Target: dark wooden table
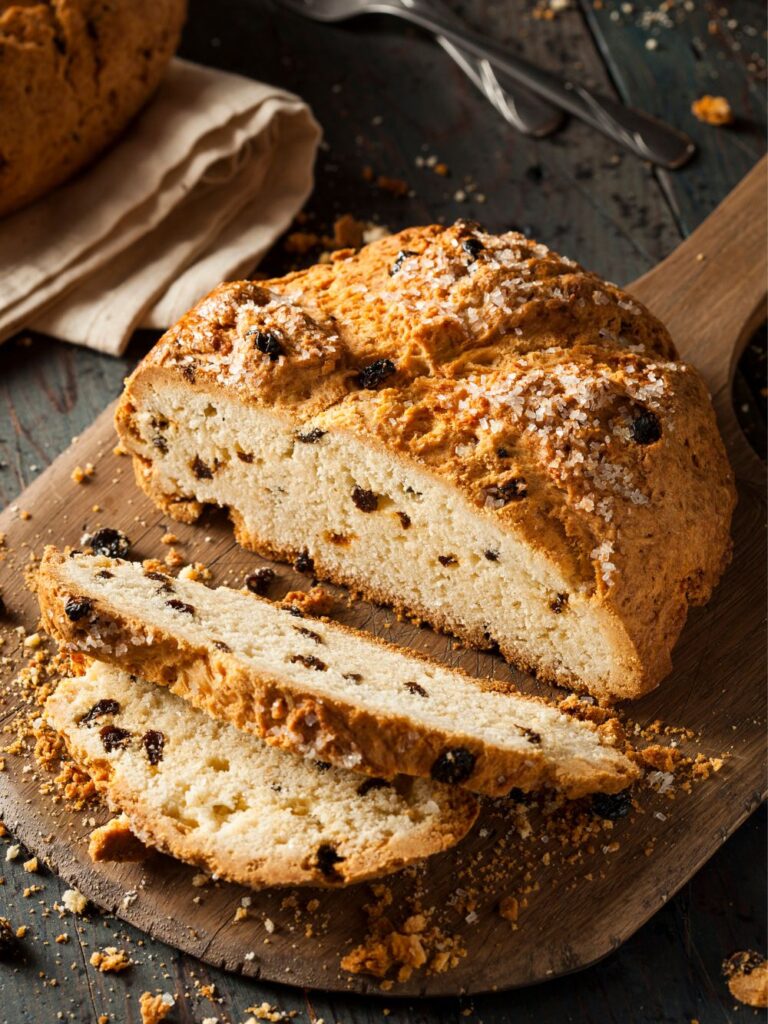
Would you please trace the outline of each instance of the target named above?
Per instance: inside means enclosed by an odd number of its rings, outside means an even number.
[[[326,132],[307,230],[326,230],[342,212],[398,229],[409,224],[473,217],[492,229],[520,228],[619,283],[633,279],[664,256],[711,211],[757,160],[765,145],[765,10],[760,0],[738,0],[723,5],[695,0],[656,5],[583,0],[557,12],[544,0],[472,0],[453,4],[468,22],[535,60],[667,119],[691,133],[700,151],[690,166],[674,175],[654,170],[576,122],[550,140],[534,141],[514,134],[435,46],[424,35],[385,18],[369,18],[347,26],[317,26],[258,0],[193,0],[182,49],[183,56],[286,86],[309,100]],[[94,910],[76,923],[49,910],[66,887],[52,874],[30,875],[0,854],[0,913],[30,928],[24,941],[26,964],[0,968],[0,1023],[15,1024],[55,1021],[138,1021],[138,995],[146,989],[175,991],[181,998],[170,1020],[238,1024],[247,1018],[246,1008],[266,1001],[304,1022],[506,1022],[716,1022],[755,1019],[758,1013],[734,1005],[720,972],[721,961],[737,949],[765,950],[765,809],[754,816],[668,905],[618,952],[586,972],[531,989],[460,1001],[410,1005],[391,997],[377,1000],[318,994],[247,981],[207,967]],[[124,359],[110,359],[40,337],[18,339],[0,349],[0,506],[10,502],[120,390],[122,378],[154,338],[139,333]],[[764,344],[759,339],[747,350],[735,383],[735,402],[757,447],[764,442]],[[738,118],[733,128],[717,129],[698,123],[690,113],[691,101],[706,92],[728,97]],[[128,948],[138,963],[121,976],[99,974],[88,965],[90,952],[109,944]],[[366,180],[363,169],[408,182],[409,195],[399,198]],[[289,268],[291,258],[278,246],[266,263],[271,272]],[[215,982],[220,1004],[201,998],[196,983]],[[430,156],[447,165],[447,177],[434,173]],[[70,933],[68,944],[55,944],[61,932]],[[43,887],[25,898],[30,883]]]

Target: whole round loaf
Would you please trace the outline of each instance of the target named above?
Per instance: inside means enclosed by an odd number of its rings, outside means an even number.
[[[178,43],[186,9],[186,0],[54,0],[48,3],[0,3],[0,216],[22,207],[68,179],[110,144],[155,90]]]
[[[207,503],[229,508],[240,543],[390,604],[482,648],[497,644],[505,658],[545,679],[610,699],[635,698],[655,687],[671,668],[671,653],[691,606],[706,603],[730,558],[734,480],[704,382],[694,368],[680,361],[665,326],[631,296],[570,260],[514,232],[494,235],[469,222],[413,228],[279,280],[222,284],[168,331],[129,379],[115,418],[123,446],[133,455],[138,484],[171,516],[192,523]]]

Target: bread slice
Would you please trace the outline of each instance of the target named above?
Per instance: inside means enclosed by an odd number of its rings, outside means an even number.
[[[38,596],[45,628],[71,647],[169,687],[199,708],[286,749],[378,776],[390,777],[397,773],[438,778],[490,795],[504,795],[512,788],[558,787],[574,798],[594,791],[615,792],[629,785],[637,770],[591,723],[580,722],[538,699],[490,690],[469,676],[330,621],[302,620],[289,610],[253,595],[145,571],[141,564],[79,553],[67,557],[48,547],[38,571]]]
[[[132,831],[142,842],[228,880],[253,887],[289,885],[339,886],[392,872],[413,861],[447,849],[461,840],[476,819],[476,802],[470,794],[429,780],[398,778],[391,784],[374,785],[359,775],[285,753],[204,714],[165,690],[115,668],[94,661],[83,676],[63,680],[45,705],[44,717],[64,738],[74,760],[86,770],[111,806],[125,815]]]
[[[671,652],[691,605],[706,603],[730,555],[729,526],[736,493],[705,385],[694,369],[678,360],[665,327],[631,297],[575,264],[514,233],[495,236],[461,221],[452,227],[415,228],[283,279],[222,285],[166,333],[129,379],[115,418],[123,446],[132,454],[138,482],[164,511],[192,522],[206,503],[229,508],[239,543],[273,557],[302,559],[318,576],[349,585],[376,601],[389,603],[481,647],[497,643],[504,657],[546,679],[611,699],[636,697],[657,685],[671,667]]]

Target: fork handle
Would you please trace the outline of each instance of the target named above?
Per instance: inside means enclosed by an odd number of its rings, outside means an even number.
[[[559,127],[563,119],[563,112],[542,98],[532,93],[493,68],[487,60],[479,60],[443,36],[436,36],[437,42],[508,123],[524,134],[540,138],[552,133]]]
[[[536,137],[544,137],[558,128],[563,121],[563,111],[539,96],[529,91],[491,67],[487,60],[480,60],[444,36],[437,36],[436,40],[441,47],[509,124],[522,133]],[[450,23],[455,32],[463,32],[465,27],[462,21],[443,0],[397,0],[402,8],[420,8],[426,15],[433,14]]]
[[[401,6],[375,0],[365,9],[399,16],[449,40],[479,60],[485,60],[523,86],[557,106],[561,107],[642,158],[670,169],[677,169],[687,162],[696,149],[687,135],[657,119],[590,91],[567,80],[563,80],[531,64],[490,40],[469,30],[458,32],[449,19],[431,9],[425,10],[418,0],[410,0]]]

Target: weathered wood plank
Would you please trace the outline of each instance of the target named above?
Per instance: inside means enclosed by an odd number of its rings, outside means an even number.
[[[602,1024],[610,1020],[631,1024],[698,1020],[703,1024],[726,1024],[763,1019],[758,1012],[735,1006],[719,971],[722,960],[740,948],[762,949],[766,937],[762,910],[767,897],[764,871],[745,872],[746,867],[763,864],[766,857],[766,816],[764,807],[716,854],[682,892],[616,953],[590,970],[534,988],[476,998],[419,1002],[326,995],[248,981],[202,965],[160,943],[148,941],[141,947],[142,933],[92,911],[75,926],[72,918],[40,917],[44,906],[61,900],[62,884],[49,872],[33,879],[43,890],[26,901],[15,892],[33,880],[15,863],[2,865],[6,883],[0,890],[0,914],[29,926],[28,964],[0,968],[0,1024],[38,1024],[55,1020],[59,1010],[74,1024],[93,1024],[102,1012],[121,1024],[138,1023],[137,998],[145,989],[182,992],[181,1002],[171,1019],[176,1024],[199,1023],[205,1016],[218,1016],[221,1022],[239,1024],[247,1018],[246,1007],[266,1001],[286,1012],[296,1009],[298,1024],[312,1024],[319,1019],[340,1024],[442,1024],[448,1022],[475,1024],[557,1024],[568,1019],[584,1024]],[[92,952],[110,943],[127,948],[138,962],[124,976],[102,976],[87,964]],[[195,994],[194,978],[203,984],[214,982],[223,1002],[220,1006]],[[62,932],[71,935],[68,945],[58,945],[52,940]]]
[[[751,0],[736,0],[725,6],[714,3],[669,5],[668,11],[653,2],[595,4],[593,0],[579,0],[623,100],[664,119],[689,133],[699,149],[690,164],[678,172],[656,171],[683,232],[689,234],[750,169],[766,149],[765,37],[766,7]],[[733,125],[724,129],[700,123],[691,112],[691,102],[705,94],[721,95],[730,101],[736,119]]]

